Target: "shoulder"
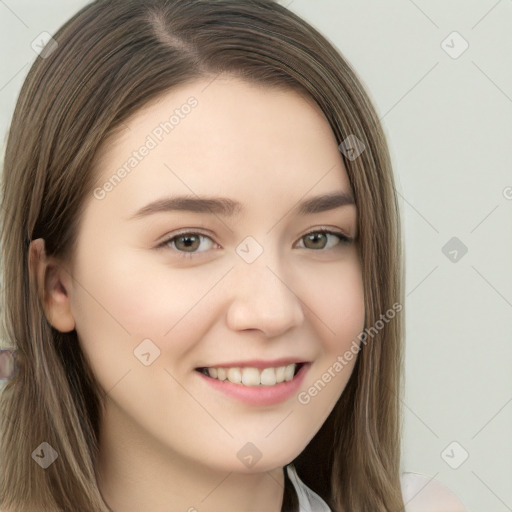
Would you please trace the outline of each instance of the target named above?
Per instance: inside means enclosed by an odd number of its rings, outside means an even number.
[[[408,472],[402,474],[401,478],[403,498],[406,512],[467,512],[466,508],[453,492],[451,491],[443,484],[431,477],[417,473]]]

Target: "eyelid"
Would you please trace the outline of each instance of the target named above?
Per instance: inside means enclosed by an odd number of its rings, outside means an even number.
[[[343,230],[337,227],[325,226],[320,226],[318,227],[309,229],[301,235],[298,238],[297,242],[299,242],[306,236],[310,234],[323,233],[335,235],[340,237],[340,243],[337,245],[346,245],[352,243],[355,239],[355,237],[351,237]],[[210,239],[212,243],[218,246],[219,245],[213,238],[211,231],[207,234],[200,229],[194,228],[186,228],[166,235],[162,242],[158,243],[156,249],[165,249],[172,240],[182,235],[188,234],[191,235],[198,235]],[[172,249],[180,257],[191,258],[196,257],[206,251],[198,251],[189,253],[182,251]],[[333,249],[320,249],[319,250],[309,249],[309,250],[320,253],[332,250]]]
[[[162,242],[157,243],[160,245],[169,241],[178,236],[186,234],[196,234],[211,238],[213,237],[213,233],[208,231],[203,231],[202,228],[185,228],[179,230],[175,232],[171,232],[167,234],[163,237]]]
[[[355,241],[356,237],[353,237],[348,234],[347,231],[342,229],[338,227],[332,226],[325,225],[321,226],[306,230],[303,234],[299,236],[299,240],[311,233],[321,233],[323,232],[340,236],[341,238],[341,243],[345,242],[348,243]]]
[[[189,229],[180,230],[177,232],[173,232],[165,236],[163,240],[157,244],[156,249],[163,249],[168,248],[168,244],[173,240],[178,237],[182,235],[198,235],[202,237],[210,239],[214,245],[219,245],[213,238],[212,234],[207,234],[195,228]],[[172,251],[177,253],[180,256],[188,257],[192,257],[206,251],[197,251],[192,253],[171,249]]]

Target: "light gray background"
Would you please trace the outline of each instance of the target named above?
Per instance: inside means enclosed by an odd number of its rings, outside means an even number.
[[[419,1],[405,0],[389,1],[285,0],[281,2],[313,24],[336,45],[355,68],[374,101],[388,137],[400,196],[406,247],[406,392],[404,407],[403,469],[435,477],[457,493],[470,512],[512,512],[512,321],[512,187],[511,155],[512,125],[512,1]],[[6,132],[21,84],[35,56],[30,44],[43,30],[53,34],[62,23],[88,2],[76,0],[40,1],[0,0],[0,33],[2,65],[0,72],[0,149],[3,155]],[[453,236],[457,237],[469,251],[453,263],[441,250]],[[461,41],[448,36],[456,30],[470,47],[456,59],[443,49],[449,44],[452,53],[461,48]],[[465,450],[470,456],[456,469],[451,468],[461,462]]]

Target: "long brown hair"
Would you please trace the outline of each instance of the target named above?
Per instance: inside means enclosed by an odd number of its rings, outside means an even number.
[[[102,393],[78,346],[76,330],[65,334],[54,329],[44,315],[43,298],[29,260],[29,241],[43,237],[47,256],[72,257],[85,198],[92,193],[95,178],[91,163],[103,142],[143,106],[178,85],[225,72],[265,86],[298,90],[310,96],[320,106],[340,144],[351,134],[364,143],[364,151],[355,159],[341,152],[357,205],[360,256],[362,264],[365,307],[365,326],[376,331],[369,342],[362,343],[352,375],[328,419],[303,452],[294,460],[299,476],[336,511],[383,512],[404,510],[400,484],[400,465],[403,315],[397,315],[375,330],[374,325],[393,304],[402,304],[402,256],[399,214],[389,153],[378,117],[359,78],[343,56],[315,28],[273,0],[98,0],[86,6],[57,31],[52,44],[36,59],[22,87],[9,132],[2,178],[1,242],[2,270],[2,345],[17,349],[17,376],[6,384],[0,398],[0,505],[3,511],[110,511],[99,490],[95,472]],[[60,455],[45,472],[33,461],[31,454],[44,440]]]

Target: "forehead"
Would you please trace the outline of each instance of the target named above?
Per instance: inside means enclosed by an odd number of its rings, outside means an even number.
[[[103,145],[96,159],[97,187],[110,182],[108,200],[121,202],[134,208],[165,194],[219,194],[236,197],[242,202],[273,206],[305,195],[344,190],[350,192],[350,185],[334,135],[324,115],[312,99],[291,89],[276,89],[250,83],[237,78],[224,76],[206,80],[200,80],[172,89],[150,103],[125,122],[118,134]]]

